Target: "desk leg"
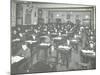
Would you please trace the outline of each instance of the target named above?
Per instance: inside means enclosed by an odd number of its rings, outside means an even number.
[[[44,57],[46,64],[47,62],[48,54],[48,50],[44,50],[45,57],[44,55],[45,59]]]
[[[58,43],[56,43],[55,46],[56,54],[57,56],[56,61],[56,65],[58,65],[59,57],[59,52],[57,46],[58,48]]]

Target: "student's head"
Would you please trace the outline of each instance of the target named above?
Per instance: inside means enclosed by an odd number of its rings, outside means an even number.
[[[84,29],[84,27],[82,25],[80,28],[80,31],[83,31]]]
[[[27,43],[23,43],[25,44],[22,44],[22,49],[25,50],[27,49]]]

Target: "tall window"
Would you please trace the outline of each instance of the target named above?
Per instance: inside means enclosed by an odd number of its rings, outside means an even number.
[[[31,16],[32,10],[30,9],[26,9],[25,19],[25,23],[26,25],[30,25],[31,23]]]

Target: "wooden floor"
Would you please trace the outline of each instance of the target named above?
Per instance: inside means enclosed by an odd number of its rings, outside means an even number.
[[[20,66],[20,69],[21,73],[31,73],[29,72],[34,73],[38,72],[36,73],[43,72],[50,72],[63,71],[78,70],[82,70],[85,68],[82,68],[81,61],[80,51],[77,52],[77,51],[73,49],[71,53],[71,56],[70,61],[68,65],[70,67],[66,67],[66,64],[62,64],[62,60],[63,59],[59,59],[58,64],[57,63],[55,67],[53,67],[55,62],[55,58],[54,58],[56,55],[56,51],[54,50],[53,49],[51,55],[48,56],[46,63],[45,63],[44,59],[45,61],[44,57],[45,59],[44,55],[44,51],[42,49],[40,52],[38,57],[38,61],[37,59],[37,55],[36,55],[33,57],[31,63],[32,61],[31,67],[30,65],[30,69],[27,69],[27,66],[25,70],[24,69],[23,71],[24,67],[21,68]],[[90,65],[88,65],[86,69],[91,69]],[[23,65],[25,62],[22,63],[22,64]],[[67,62],[66,60],[65,63]],[[58,57],[60,58],[60,56]]]
[[[79,55],[76,51],[73,50],[71,56],[72,54],[71,59],[71,60],[69,64],[69,68],[66,68],[66,66],[61,64],[58,64],[56,68],[58,72],[59,71],[72,70],[76,69],[80,69],[80,65],[77,64],[80,63],[80,55],[79,57],[80,53]],[[52,51],[53,55],[52,53],[53,56],[49,56],[47,61],[50,62],[54,62],[55,61],[54,57],[56,54],[55,50],[53,53]],[[44,53],[42,52],[40,52],[40,55],[39,60],[42,60],[43,58]],[[36,57],[34,57],[33,61],[34,59],[33,64],[34,64],[38,62],[36,59]],[[63,61],[61,60],[60,59],[58,63],[61,63]]]

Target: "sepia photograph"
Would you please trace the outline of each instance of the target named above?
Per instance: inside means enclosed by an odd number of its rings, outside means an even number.
[[[11,41],[10,39],[11,47],[11,51],[10,56],[11,62],[10,60],[11,71],[11,75],[24,74],[44,73],[55,72],[63,72],[72,71],[91,70],[95,70],[96,68],[96,6],[94,5],[88,5],[63,3],[43,2],[30,1],[22,0],[11,0],[10,15],[11,24],[10,25],[10,29]]]

